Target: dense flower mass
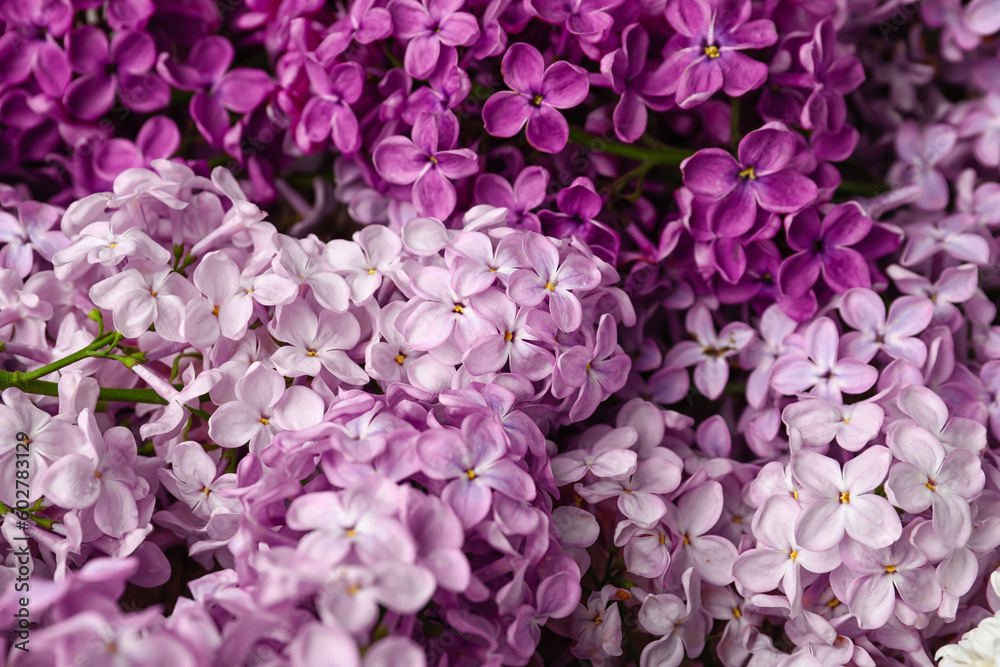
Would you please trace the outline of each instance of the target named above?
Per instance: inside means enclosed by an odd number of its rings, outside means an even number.
[[[1000,200],[1000,0],[828,0],[490,0],[246,0],[0,0],[0,660],[4,665],[458,667],[546,665],[784,667],[987,666],[1000,659],[1000,322],[997,318]]]

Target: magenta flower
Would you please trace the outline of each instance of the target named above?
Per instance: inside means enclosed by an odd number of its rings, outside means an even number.
[[[148,113],[164,107],[169,102],[170,90],[161,78],[150,72],[157,63],[157,49],[153,37],[145,32],[134,30],[123,30],[115,33],[109,44],[107,36],[97,26],[83,25],[70,31],[65,37],[68,58],[73,69],[81,74],[68,85],[62,99],[69,111],[79,118],[90,121],[95,120],[111,110],[116,98],[116,92],[125,106],[141,113]]]
[[[584,44],[597,44],[607,35],[614,23],[614,18],[609,11],[622,4],[622,0],[530,0],[524,4],[527,11],[533,13],[546,22],[558,26],[564,26],[567,33],[575,36]]]
[[[172,85],[182,90],[195,91],[189,106],[191,116],[203,136],[214,146],[221,146],[224,134],[230,129],[229,111],[244,114],[253,110],[271,94],[274,85],[268,74],[264,70],[252,68],[238,68],[228,71],[236,53],[231,42],[220,35],[205,35],[192,46],[185,63],[181,64],[171,60],[167,54],[161,54],[157,67],[158,72]]]
[[[665,92],[672,86],[666,76],[667,68],[662,67],[650,73],[648,65],[649,36],[639,23],[628,26],[622,33],[622,47],[604,56],[601,61],[601,72],[610,79],[614,92],[621,96],[612,115],[616,135],[622,141],[632,143],[642,135],[647,126],[647,107],[659,112],[668,110],[673,104],[673,98]]]
[[[97,174],[111,183],[118,175],[129,168],[149,168],[153,160],[169,158],[177,151],[181,142],[180,132],[173,120],[165,116],[153,116],[146,121],[137,133],[134,143],[125,138],[113,137],[98,145],[94,150],[94,169]]]
[[[808,390],[813,394],[836,403],[842,402],[842,392],[854,394],[863,393],[873,386],[878,378],[878,370],[856,359],[849,358],[838,359],[839,334],[833,321],[823,316],[813,321],[806,330],[804,336],[799,339],[797,349],[790,349],[776,362],[772,371],[771,384],[774,389],[782,394],[791,395]],[[790,337],[786,339],[786,348],[790,348]]]
[[[750,133],[741,140],[738,149],[738,160],[725,150],[714,148],[702,149],[681,163],[684,184],[695,194],[708,199],[712,204],[708,214],[711,226],[717,235],[724,237],[735,237],[750,231],[756,219],[758,208],[773,213],[796,213],[815,200],[817,192],[816,184],[806,176],[798,172],[793,161],[797,153],[795,136],[781,123],[770,123]]]
[[[550,314],[561,331],[567,332],[574,331],[580,327],[583,315],[582,306],[576,293],[591,290],[600,285],[601,275],[593,261],[579,254],[572,254],[561,262],[556,245],[548,238],[532,232],[524,233],[522,248],[524,256],[531,269],[519,269],[510,276],[507,287],[508,296],[521,306],[536,307],[547,297]]]
[[[422,469],[427,476],[433,479],[447,481],[441,495],[442,499],[451,506],[467,529],[479,523],[490,511],[493,490],[515,500],[531,501],[537,494],[531,476],[507,456],[507,447],[501,427],[481,414],[473,414],[463,420],[461,429],[437,429],[423,433],[417,443]]]
[[[940,211],[946,207],[949,199],[949,189],[947,181],[936,165],[944,160],[954,147],[958,137],[956,129],[948,125],[930,125],[922,132],[914,121],[906,121],[899,128],[895,141],[896,153],[899,159],[890,170],[888,177],[889,182],[912,187],[916,190],[914,204],[921,209],[931,211]]]
[[[871,282],[867,261],[863,255],[852,247],[866,238],[872,226],[872,221],[854,201],[833,207],[823,218],[821,223],[816,208],[809,208],[786,219],[786,238],[791,249],[797,252],[783,261],[778,278],[783,293],[795,297],[802,296],[817,280],[821,274],[827,286],[837,293],[842,293],[851,287],[871,287]]]
[[[664,366],[668,368],[682,368],[695,365],[694,378],[695,386],[709,399],[714,400],[721,396],[729,377],[729,359],[748,346],[754,337],[754,330],[747,325],[737,322],[727,324],[717,335],[710,310],[703,304],[697,304],[688,311],[685,320],[685,328],[694,339],[677,343],[666,355]]]
[[[886,447],[873,446],[846,462],[842,468],[835,460],[809,450],[801,450],[793,456],[791,462],[792,473],[801,485],[799,496],[804,508],[795,525],[795,539],[800,546],[813,551],[825,551],[838,545],[845,535],[874,549],[886,547],[899,538],[902,529],[899,516],[887,500],[873,493],[885,478],[893,455]]]
[[[759,49],[773,44],[778,40],[774,25],[770,20],[763,19],[750,21],[751,5],[750,0],[726,0],[717,4],[706,0],[671,0],[666,6],[666,18],[677,34],[670,38],[664,53],[669,54],[663,66],[666,79],[676,83],[665,92],[674,93],[680,108],[690,108],[703,102],[721,89],[730,97],[739,97],[763,84],[767,76],[767,66],[739,52],[748,49]]]
[[[386,9],[391,13],[396,36],[408,41],[404,61],[406,72],[418,79],[428,78],[437,65],[443,48],[452,49],[457,46],[470,46],[479,39],[480,32],[475,16],[469,13],[457,11],[464,5],[460,0],[423,0],[419,3],[414,0],[392,0]]]
[[[545,68],[543,58],[536,48],[526,43],[516,43],[508,48],[501,65],[504,82],[513,90],[494,93],[483,106],[483,118],[487,132],[497,137],[513,137],[527,124],[526,135],[529,143],[538,150],[549,153],[557,153],[565,147],[569,136],[569,125],[558,109],[572,108],[583,102],[590,90],[586,71],[565,61],[559,61]]]
[[[309,150],[313,144],[331,137],[337,149],[346,154],[354,153],[361,147],[361,138],[356,117],[352,108],[361,97],[364,79],[363,68],[356,61],[336,64],[327,72],[319,63],[307,62],[305,68],[314,94],[306,104],[295,130],[296,143],[304,150]]]
[[[439,134],[439,122],[430,113],[420,113],[412,130],[412,140],[399,136],[392,136],[382,141],[374,150],[373,161],[376,169],[386,181],[398,185],[413,185],[412,191],[413,203],[419,215],[427,216],[444,220],[453,212],[457,201],[457,193],[451,181],[474,175],[478,170],[478,158],[475,152],[469,149],[450,150],[450,146],[441,144],[443,138]]]

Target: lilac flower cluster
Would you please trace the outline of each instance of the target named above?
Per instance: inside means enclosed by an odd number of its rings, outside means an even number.
[[[0,1],[0,175],[0,448],[0,651],[8,664],[457,666],[562,664],[753,667],[994,664],[1000,601],[1000,326],[997,321],[1000,131],[1000,0],[924,0],[917,8],[892,1],[622,0],[357,0],[335,7],[310,0],[172,3],[149,0]],[[16,547],[26,536],[32,545],[32,651],[17,648],[10,618],[18,603]],[[23,432],[30,446],[27,522],[17,518],[15,443]]]

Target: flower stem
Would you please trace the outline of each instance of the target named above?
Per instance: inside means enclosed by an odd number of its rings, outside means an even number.
[[[667,146],[660,148],[650,148],[608,140],[598,136],[592,135],[571,125],[569,139],[573,143],[588,148],[595,153],[605,153],[618,156],[662,165],[666,164],[677,165],[689,156],[693,155],[694,151],[687,149]]]
[[[25,393],[48,396],[58,396],[58,383],[26,378],[27,374],[14,372],[0,371],[0,390],[12,387],[19,389]],[[166,405],[168,402],[151,389],[123,388],[115,388],[101,387],[99,391],[99,400],[108,402],[139,403]]]

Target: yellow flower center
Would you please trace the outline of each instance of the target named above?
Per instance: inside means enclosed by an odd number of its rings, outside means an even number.
[[[455,304],[453,311],[459,314],[463,314],[464,306],[460,304]]]
[[[890,574],[896,572],[896,567],[893,565],[888,565],[886,566],[885,567],[885,571]]]
[[[344,532],[345,536],[349,538],[353,538],[357,536],[357,532],[355,528],[351,528],[347,530]]]
[[[789,554],[789,558],[793,561],[797,559],[798,552],[796,551],[791,551]]]
[[[752,180],[756,179],[755,171],[753,166],[750,166],[739,172],[739,176],[745,178]]]
[[[704,55],[711,59],[715,59],[720,57],[720,52],[717,45],[710,45],[705,47],[704,48]]]
[[[557,284],[550,281],[547,281],[544,288],[550,291],[554,291]]]
[[[476,478],[476,474],[473,469],[469,468],[466,472],[466,473],[468,480],[472,481]]]
[[[119,244],[115,243],[111,243],[110,245],[109,243],[109,248],[114,248]]]
[[[543,101],[544,97],[544,96],[540,94],[536,94],[533,98],[532,102],[534,106],[539,107],[540,107]]]
[[[369,276],[370,275],[374,275],[377,271],[376,269],[372,268],[371,267],[368,271]]]
[[[259,422],[266,426],[267,425],[269,424],[269,419],[267,418],[261,417],[259,420]]]
[[[850,501],[850,495],[849,491],[845,491],[840,494],[840,501],[842,504],[849,503]]]
[[[737,619],[741,618],[742,614],[742,613],[739,608],[735,607],[732,609],[733,617]]]
[[[400,365],[404,363],[406,357],[405,356],[401,351],[395,358],[396,363]]]
[[[217,306],[213,308],[212,313],[214,316],[218,316],[219,314],[219,307]]]
[[[308,350],[307,356],[311,357],[315,357],[317,356],[317,352],[314,350]]]
[[[513,335],[510,331],[506,331],[504,335],[504,342],[508,342],[512,339]]]

